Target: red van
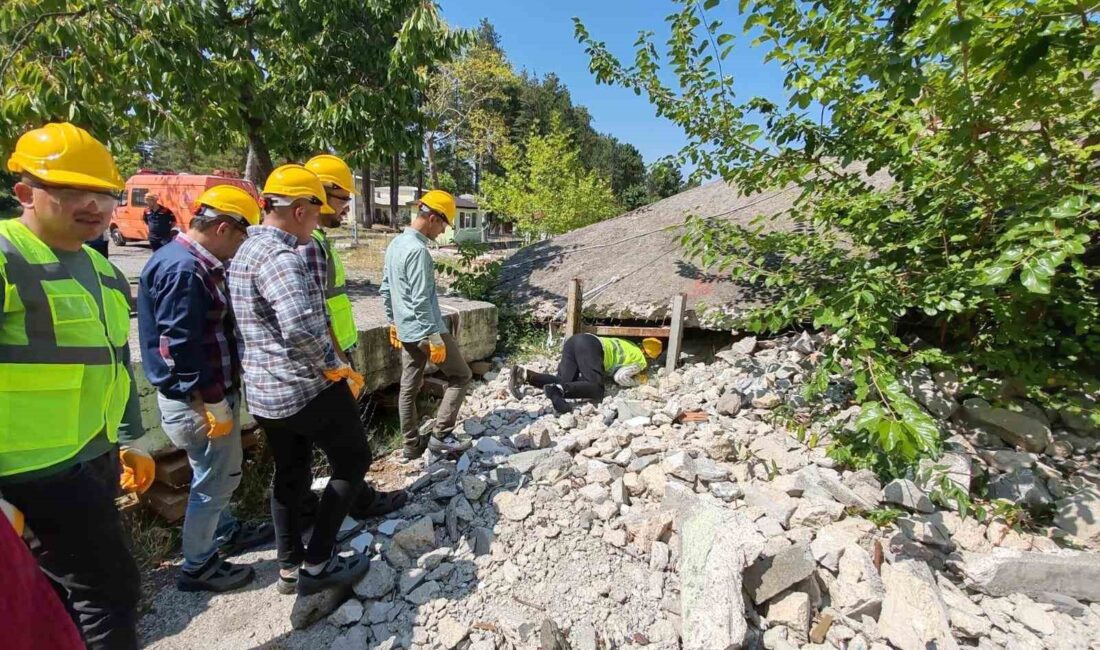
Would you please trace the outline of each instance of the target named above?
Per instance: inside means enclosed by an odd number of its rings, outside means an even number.
[[[122,246],[131,241],[147,240],[148,230],[142,219],[145,208],[145,196],[151,193],[157,196],[160,204],[171,210],[176,216],[180,231],[185,233],[190,222],[193,203],[205,190],[218,185],[228,184],[243,188],[253,196],[258,197],[256,189],[252,182],[233,176],[217,174],[189,174],[141,170],[127,181],[125,190],[114,212],[109,232],[112,242],[117,245]]]

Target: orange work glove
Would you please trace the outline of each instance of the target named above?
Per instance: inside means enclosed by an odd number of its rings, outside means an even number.
[[[155,461],[147,452],[139,448],[123,446],[120,450],[120,458],[122,465],[122,472],[120,482],[121,488],[127,492],[136,492],[142,495],[152,484],[155,477]]]
[[[434,365],[438,366],[446,360],[447,353],[445,344],[442,339],[440,334],[433,334],[427,339],[429,359]]]
[[[349,369],[346,380],[354,398],[358,400],[364,389],[365,385],[365,381],[364,377],[353,369]]]
[[[351,370],[350,366],[346,365],[342,365],[338,367],[326,369],[323,372],[324,377],[328,380],[334,383],[338,383],[347,379]]]
[[[389,340],[390,344],[394,349],[401,350],[402,348],[402,342],[398,339],[397,334],[396,326],[391,324],[389,327]]]
[[[224,398],[220,401],[203,405],[205,417],[209,425],[207,436],[210,440],[226,436],[234,429],[234,420],[232,410],[227,402]]]

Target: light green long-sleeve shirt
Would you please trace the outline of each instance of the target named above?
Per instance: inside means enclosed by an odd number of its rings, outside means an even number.
[[[380,292],[384,300],[385,313],[388,320],[396,325],[398,338],[402,341],[413,343],[421,341],[433,334],[448,333],[448,328],[442,317],[437,296],[434,272],[434,263],[427,246],[429,239],[412,228],[408,228],[391,242],[386,250]]]

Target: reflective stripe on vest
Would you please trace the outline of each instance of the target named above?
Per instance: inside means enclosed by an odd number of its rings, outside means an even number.
[[[75,456],[89,441],[105,430],[111,442],[115,442],[129,395],[130,379],[120,359],[128,343],[130,298],[129,285],[106,259],[86,245],[83,253],[89,255],[97,274],[103,307],[102,317],[94,297],[67,271],[50,249],[17,219],[0,222],[0,286],[4,292],[4,313],[0,325],[0,477],[46,468]]]
[[[345,270],[342,262],[331,246],[322,230],[318,229],[312,232],[313,239],[317,242],[326,257],[327,275],[324,289],[327,308],[334,335],[340,348],[347,351],[358,342],[358,333],[354,320],[350,299],[347,294]]]
[[[610,375],[623,366],[633,364],[639,365],[643,369],[648,365],[643,352],[638,346],[622,339],[606,337],[598,337],[603,348],[603,359],[604,371]]]

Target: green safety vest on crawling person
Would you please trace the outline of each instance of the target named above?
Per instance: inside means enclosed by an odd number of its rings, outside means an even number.
[[[103,307],[103,318],[95,299],[60,263],[52,251],[16,218],[0,222],[0,290],[4,291],[3,317],[0,321],[0,477],[43,469],[73,457],[104,429],[110,442],[116,442],[129,395],[130,377],[122,361],[129,334],[129,285],[103,256],[84,245],[84,252],[91,257],[99,281]]]
[[[638,365],[641,369],[645,369],[648,363],[644,353],[640,347],[628,341],[618,338],[598,337],[603,348],[603,361],[604,371],[610,374],[627,365]]]
[[[338,344],[342,350],[348,350],[358,342],[358,333],[354,320],[351,303],[346,290],[346,278],[343,263],[333,250],[331,244],[322,230],[316,228],[311,235],[321,248],[327,260],[327,277],[324,289],[327,308],[333,332]]]

